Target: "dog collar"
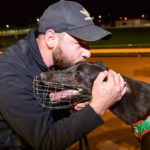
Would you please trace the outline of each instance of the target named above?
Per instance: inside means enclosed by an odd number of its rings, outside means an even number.
[[[133,124],[132,124],[135,135],[135,136],[141,140],[144,135],[149,132],[150,132],[150,116],[148,116],[145,120],[141,120]]]

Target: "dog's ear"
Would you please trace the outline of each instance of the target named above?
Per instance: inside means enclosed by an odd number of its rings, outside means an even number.
[[[101,62],[95,62],[95,64],[99,64],[97,65],[104,64]]]
[[[95,64],[101,67],[104,71],[107,70],[108,70],[108,68],[105,64],[104,66],[104,63],[100,62],[95,62]]]

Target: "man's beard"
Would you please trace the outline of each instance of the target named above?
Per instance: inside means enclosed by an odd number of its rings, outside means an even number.
[[[63,52],[59,47],[58,49],[56,49],[53,53],[53,57],[54,65],[59,67],[60,68],[64,69],[69,67],[74,64],[73,63],[73,62],[66,57]]]

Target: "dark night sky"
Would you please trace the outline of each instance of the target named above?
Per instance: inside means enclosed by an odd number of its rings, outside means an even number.
[[[5,0],[2,5],[1,3],[0,12],[0,26],[2,26],[6,24],[10,24],[18,26],[25,25],[31,23],[36,17],[40,17],[40,16],[44,10],[46,8],[52,3],[53,3],[59,0],[24,0],[26,1],[18,0]],[[88,9],[92,16],[97,16],[101,14],[104,15],[110,14],[115,17],[123,16],[136,17],[140,16],[142,12],[143,13],[149,15],[150,17],[150,0],[101,0],[76,0],[86,7]]]

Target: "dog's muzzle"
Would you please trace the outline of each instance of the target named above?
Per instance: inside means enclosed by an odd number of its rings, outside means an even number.
[[[87,89],[84,89],[82,86],[78,85],[74,85],[62,83],[56,81],[54,82],[46,81],[42,80],[40,76],[35,76],[33,82],[33,90],[35,97],[37,101],[41,106],[45,108],[56,109],[62,109],[73,108],[75,104],[82,102],[88,101],[91,97],[91,91]]]

